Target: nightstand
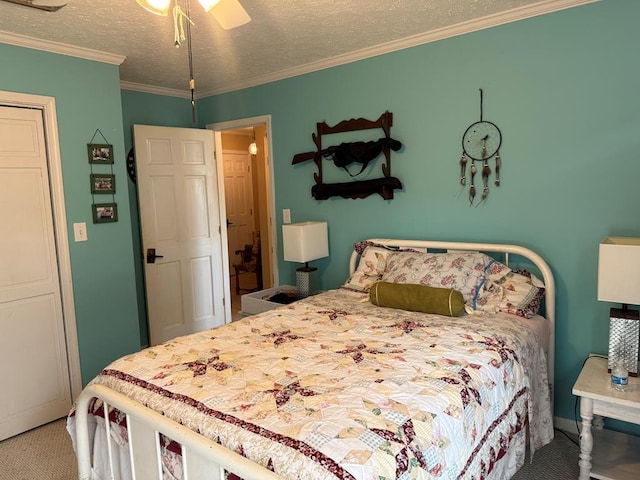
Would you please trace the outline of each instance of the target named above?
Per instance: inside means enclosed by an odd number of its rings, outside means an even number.
[[[640,438],[607,430],[592,430],[591,424],[594,414],[616,419],[640,425],[640,377],[630,377],[626,392],[618,392],[612,388],[606,358],[591,355],[586,361],[572,391],[573,394],[580,397],[580,413],[582,420],[582,428],[580,438],[580,480],[589,480],[590,477],[609,480],[638,479],[640,470]]]

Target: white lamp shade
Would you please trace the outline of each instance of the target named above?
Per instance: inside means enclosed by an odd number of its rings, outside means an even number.
[[[302,223],[283,224],[283,240],[284,260],[287,261],[305,263],[317,259],[329,256],[328,247],[327,222],[300,222]]]
[[[608,237],[599,244],[598,277],[598,300],[626,304],[640,305],[640,238]]]

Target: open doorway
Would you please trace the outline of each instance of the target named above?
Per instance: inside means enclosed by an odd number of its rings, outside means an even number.
[[[270,132],[270,117],[266,116],[210,125],[206,127],[215,131],[217,158],[221,165],[224,178],[229,267],[229,278],[232,320],[241,317],[241,295],[249,292],[271,287],[277,284],[277,277],[274,248],[273,207],[274,203],[271,159]],[[250,150],[251,144],[255,144],[255,149]]]

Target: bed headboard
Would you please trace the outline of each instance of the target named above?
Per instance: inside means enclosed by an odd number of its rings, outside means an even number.
[[[494,255],[498,254],[502,257],[498,260],[510,267],[510,256],[516,256],[519,260],[523,259],[535,266],[545,285],[545,295],[544,299],[545,317],[549,323],[550,331],[549,346],[547,354],[547,366],[552,406],[553,402],[554,368],[555,363],[555,286],[553,274],[547,262],[539,255],[530,249],[518,245],[502,244],[476,243],[437,241],[393,239],[381,239],[377,238],[366,240],[372,243],[389,247],[410,248],[421,251],[442,251],[453,250],[478,251]],[[351,253],[349,269],[350,274],[354,272],[357,266],[359,255],[355,250]]]

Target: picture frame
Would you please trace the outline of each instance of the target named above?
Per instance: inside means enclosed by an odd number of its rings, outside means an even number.
[[[111,174],[90,174],[91,190],[91,194],[115,194],[116,190],[115,175]]]
[[[102,203],[100,204],[92,204],[92,209],[93,223],[106,223],[117,222],[118,218],[117,213],[117,203]]]
[[[113,153],[113,146],[109,144],[87,144],[87,148],[88,158],[90,164],[114,164]]]

